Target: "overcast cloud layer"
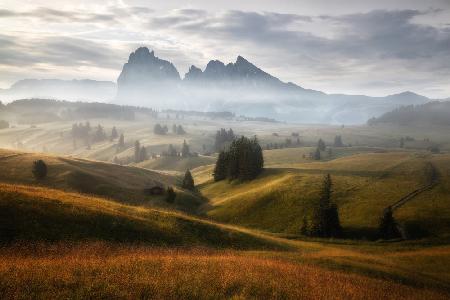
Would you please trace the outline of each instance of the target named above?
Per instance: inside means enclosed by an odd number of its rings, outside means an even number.
[[[225,62],[234,61],[237,55],[241,55],[271,74],[285,81],[291,81],[304,87],[332,93],[383,95],[409,90],[431,97],[440,98],[450,97],[450,6],[448,1],[394,1],[379,1],[375,4],[364,4],[365,1],[338,1],[342,6],[328,5],[323,1],[262,1],[253,6],[245,1],[215,1],[215,6],[209,1],[172,2],[140,1],[77,1],[76,6],[69,1],[28,1],[21,2],[5,0],[0,6],[0,87],[5,88],[17,80],[25,78],[86,78],[115,81],[130,52],[141,45],[154,49],[157,56],[171,60],[183,75],[192,63],[203,68],[210,59],[219,59]]]

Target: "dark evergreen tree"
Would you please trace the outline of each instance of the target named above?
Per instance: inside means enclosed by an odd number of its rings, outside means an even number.
[[[172,187],[168,187],[166,191],[166,196],[165,198],[166,202],[170,203],[174,203],[176,197],[176,193]]]
[[[186,158],[190,156],[190,151],[189,146],[186,142],[186,140],[184,140],[181,151],[181,156],[184,158]]]
[[[342,230],[340,223],[338,214],[338,210],[336,204],[331,201],[332,185],[331,177],[328,173],[324,178],[321,189],[319,201],[314,208],[311,220],[309,224],[307,229],[303,228],[301,229],[309,234],[308,235],[320,237],[340,237]]]
[[[134,160],[136,163],[140,162],[140,156],[141,148],[140,143],[137,139],[135,142],[134,151]]]
[[[184,178],[182,183],[182,187],[185,189],[191,190],[191,191],[195,189],[195,185],[194,180],[191,173],[189,169],[187,170],[186,170]]]
[[[401,235],[398,229],[398,227],[393,215],[392,209],[389,207],[383,211],[383,214],[380,220],[379,227],[379,234],[380,238],[385,239],[392,239],[401,237]]]
[[[172,157],[174,157],[178,155],[177,151],[173,146],[172,144],[169,144],[167,152],[167,156]]]
[[[115,125],[112,129],[111,136],[111,140],[115,140],[118,136],[118,133],[116,128]]]
[[[33,162],[32,172],[33,176],[38,180],[44,179],[47,175],[47,167],[46,163],[42,160],[37,160]]]
[[[119,138],[118,144],[117,148],[118,146],[118,150],[121,150],[125,148],[124,136],[122,133]]]
[[[223,151],[222,150],[219,154],[218,159],[217,159],[213,175],[214,177],[214,181],[217,181],[215,182],[225,179],[227,176],[227,162],[226,153]]]
[[[187,134],[186,133],[186,132],[182,126],[183,125],[178,125],[176,130],[176,134],[181,135]]]
[[[177,126],[178,125],[174,124],[172,126],[172,133],[177,134]]]
[[[147,160],[148,158],[147,152],[145,146],[142,146],[140,152],[139,157],[139,161],[141,162]]]
[[[321,158],[321,153],[319,147],[317,147],[316,150],[313,155],[314,160],[320,160]]]
[[[344,145],[342,141],[342,137],[339,135],[337,136],[335,136],[334,145],[334,147],[343,147]]]
[[[324,141],[321,139],[319,139],[318,144],[317,146],[320,151],[324,151],[326,150],[326,146]]]

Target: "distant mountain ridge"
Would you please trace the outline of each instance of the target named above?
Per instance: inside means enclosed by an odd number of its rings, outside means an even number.
[[[154,52],[145,47],[141,47],[131,54],[118,79],[118,86],[117,103],[156,107],[164,109],[170,109],[226,111],[253,117],[267,117],[281,120],[308,123],[342,123],[346,124],[365,123],[369,118],[380,115],[402,105],[427,103],[431,99],[411,92],[405,92],[384,97],[373,97],[362,95],[335,95],[307,89],[293,83],[286,83],[257,67],[242,56],[238,56],[235,62],[226,64],[218,60],[210,60],[203,70],[193,64],[182,79],[175,66],[169,61],[156,57]]]
[[[0,90],[0,98],[7,100],[14,100],[24,98],[50,98],[81,101],[83,100],[110,101],[116,96],[116,83],[109,81],[99,81],[87,79],[79,80],[44,79],[43,79],[26,79],[15,82],[9,89]]]
[[[117,104],[149,107],[159,109],[169,109],[207,111],[229,111],[238,115],[245,115],[249,117],[264,117],[293,122],[308,123],[361,124],[373,117],[379,116],[401,106],[425,104],[432,99],[408,91],[383,97],[374,97],[362,95],[329,94],[319,91],[307,89],[290,82],[284,82],[253,64],[240,55],[234,62],[226,64],[218,60],[210,60],[203,70],[193,64],[183,78],[172,62],[158,57],[146,47],[140,47],[130,54],[117,80],[117,85],[112,82],[87,80],[64,81],[60,80],[28,80],[20,81],[7,90],[0,91],[0,100],[9,100],[34,97],[74,100],[90,100],[112,102]]]

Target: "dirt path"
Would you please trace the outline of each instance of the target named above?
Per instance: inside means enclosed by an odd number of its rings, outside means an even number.
[[[420,194],[431,189],[436,186],[439,182],[439,177],[438,173],[436,169],[430,161],[429,165],[430,169],[430,176],[429,183],[426,185],[420,188],[415,190],[388,207],[389,208],[393,211],[397,209]]]

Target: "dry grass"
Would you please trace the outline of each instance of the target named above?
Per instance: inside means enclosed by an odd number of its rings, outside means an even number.
[[[171,250],[124,246],[113,246],[99,243],[70,246],[65,245],[16,247],[0,249],[0,293],[4,299],[60,299],[64,298],[79,299],[219,299],[227,298],[240,299],[446,299],[446,295],[433,291],[414,288],[394,283],[336,271],[330,271],[317,267],[300,264],[280,259],[263,258],[234,251],[214,251],[202,249],[189,250],[177,249]]]

